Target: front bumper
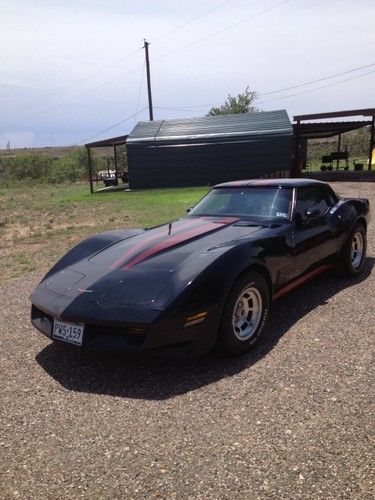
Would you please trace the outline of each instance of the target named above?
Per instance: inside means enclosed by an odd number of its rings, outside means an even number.
[[[208,313],[206,319],[200,324],[185,328],[183,325],[188,314],[178,315],[150,323],[130,323],[124,322],[118,323],[101,321],[95,322],[84,320],[85,326],[81,349],[104,351],[112,351],[172,356],[181,357],[198,355],[208,351],[213,347],[216,341],[219,314],[217,306],[207,307]],[[52,332],[54,315],[49,311],[45,310],[33,304],[31,310],[31,322],[39,331],[55,342],[62,342],[52,338]],[[80,321],[75,317],[73,321]]]

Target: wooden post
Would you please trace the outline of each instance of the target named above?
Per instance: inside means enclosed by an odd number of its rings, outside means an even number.
[[[116,145],[114,145],[113,147],[114,157],[114,161],[115,171],[116,181],[118,177],[118,167],[117,156],[117,152]]]
[[[341,147],[341,133],[339,133],[338,138],[337,152],[340,153]],[[336,170],[339,170],[339,161],[340,161],[338,157],[336,160]]]
[[[371,130],[370,137],[370,146],[369,155],[368,166],[368,170],[371,171],[372,167],[372,153],[374,145],[374,141],[375,137],[374,138],[375,120],[375,115],[373,115],[372,118]]]
[[[89,177],[90,188],[90,192],[92,195],[93,191],[93,184],[92,173],[92,169],[91,154],[90,147],[86,146],[88,158]]]
[[[297,123],[295,129],[296,129],[295,140],[295,154],[294,163],[292,167],[291,176],[292,177],[301,177],[300,152],[300,120],[297,120]]]
[[[118,183],[118,163],[117,152],[117,148],[115,144],[113,147],[114,157],[115,175],[116,179],[115,184],[117,187]]]

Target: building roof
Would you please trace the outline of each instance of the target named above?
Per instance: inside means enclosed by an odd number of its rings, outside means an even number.
[[[268,135],[293,135],[293,129],[286,110],[279,110],[264,112],[222,115],[216,116],[208,116],[193,118],[163,120],[150,122],[139,122],[130,134],[127,141],[130,144],[136,142],[150,142],[187,139],[196,139],[253,136]]]

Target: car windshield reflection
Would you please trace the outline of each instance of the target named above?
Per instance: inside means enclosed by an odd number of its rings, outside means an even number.
[[[249,220],[276,220],[280,222],[289,220],[291,212],[292,202],[292,188],[270,187],[253,187],[227,188],[214,188],[189,212],[189,216],[233,216]]]

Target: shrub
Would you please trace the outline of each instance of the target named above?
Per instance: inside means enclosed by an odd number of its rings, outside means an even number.
[[[53,163],[53,167],[47,177],[46,181],[53,183],[74,182],[80,179],[84,176],[84,167],[77,162],[77,160],[71,156],[56,160]]]
[[[37,180],[48,177],[52,169],[53,160],[49,157],[37,155],[22,154],[14,157],[8,158],[2,161],[3,167],[3,176],[15,180],[21,180],[28,179]]]
[[[85,175],[88,170],[86,151],[82,148],[65,157],[54,160],[52,157],[33,154],[17,154],[16,156],[0,158],[0,182],[7,185],[16,181],[41,182],[57,183],[70,182],[74,182],[85,177]]]

